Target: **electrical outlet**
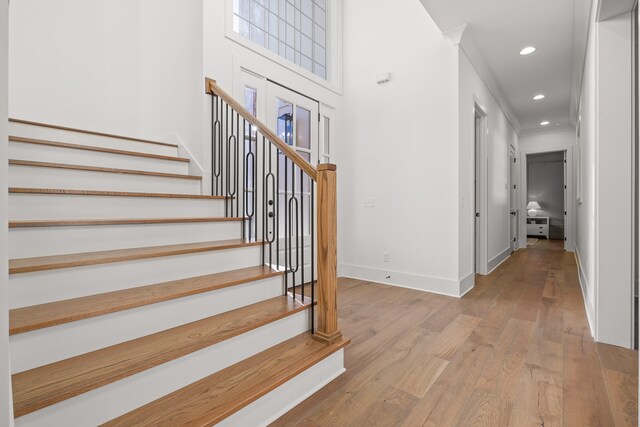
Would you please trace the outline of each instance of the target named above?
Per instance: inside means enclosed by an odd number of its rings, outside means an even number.
[[[365,198],[364,201],[364,207],[375,207],[375,199],[373,198]]]
[[[385,251],[383,254],[383,258],[384,262],[389,263],[391,259],[390,253]]]

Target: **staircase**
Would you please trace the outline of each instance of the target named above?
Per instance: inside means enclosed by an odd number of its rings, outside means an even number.
[[[17,120],[10,120],[9,156],[10,344],[15,421],[16,426],[179,425],[259,426],[268,424],[343,372],[343,347],[349,343],[337,330],[335,275],[335,192],[335,167],[309,165],[209,79],[206,88],[212,99],[212,148],[214,169],[211,188],[203,188],[203,178],[190,172],[190,160],[177,145]],[[307,172],[319,190],[305,210],[278,209],[280,205],[298,205],[297,190],[273,193],[269,188],[280,175],[257,166],[261,154],[263,163],[273,156],[290,162],[296,176]],[[249,123],[249,138],[217,126],[219,105],[236,114],[236,129]],[[289,232],[281,232],[280,221]]]

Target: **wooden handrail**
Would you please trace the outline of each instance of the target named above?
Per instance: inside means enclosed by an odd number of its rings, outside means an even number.
[[[342,336],[338,326],[337,301],[337,183],[336,164],[321,164],[315,167],[308,162],[264,124],[256,118],[238,102],[217,85],[214,80],[206,78],[206,93],[220,97],[230,107],[244,119],[258,129],[261,134],[265,137],[317,183],[317,274],[317,324],[313,337],[318,341],[328,344],[338,341]]]
[[[231,96],[218,86],[215,80],[206,77],[205,82],[206,93],[211,94],[215,94],[221,98],[244,119],[258,129],[260,133],[270,141],[294,163],[315,181],[317,181],[318,177],[317,169],[306,160],[265,125],[255,117]]]

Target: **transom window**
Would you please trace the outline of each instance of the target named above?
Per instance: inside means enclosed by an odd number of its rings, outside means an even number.
[[[245,37],[313,73],[327,80],[327,6],[328,0],[233,0],[234,4],[233,28],[235,32]]]

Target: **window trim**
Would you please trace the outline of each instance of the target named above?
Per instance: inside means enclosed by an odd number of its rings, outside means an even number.
[[[235,32],[233,28],[233,4],[234,0],[225,0],[225,34],[226,38],[258,54],[315,83],[342,96],[342,4],[343,0],[327,0],[328,7],[327,20],[327,27],[328,37],[327,42],[328,48],[327,53],[327,80],[322,78],[289,60],[256,43],[249,39]]]

